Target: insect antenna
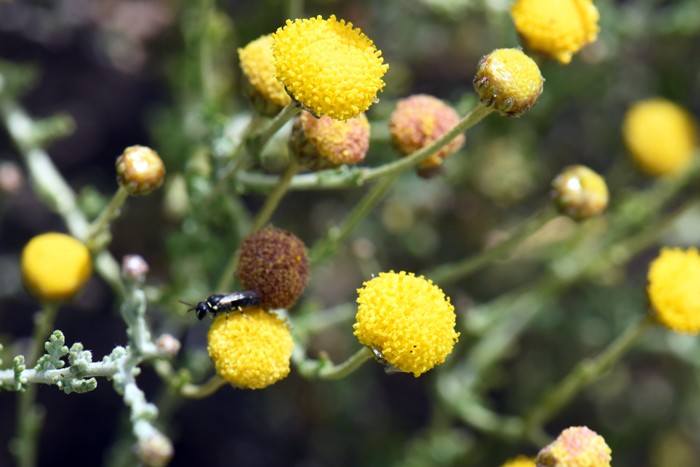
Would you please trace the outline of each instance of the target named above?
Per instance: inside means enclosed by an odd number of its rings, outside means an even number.
[[[178,300],[178,302],[186,305],[190,307],[192,307],[187,310],[188,313],[196,309],[196,305],[194,305],[190,303],[180,300]]]

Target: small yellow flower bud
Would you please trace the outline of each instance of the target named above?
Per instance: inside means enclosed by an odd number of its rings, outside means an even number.
[[[358,290],[359,296],[357,300],[359,305],[354,326],[356,336],[361,344],[377,349],[382,355],[385,361],[404,372],[412,373],[417,377],[444,361],[458,339],[459,333],[455,332],[455,318],[454,308],[439,287],[422,277],[415,277],[413,273],[400,272],[380,273],[378,277],[364,283],[364,287]]]
[[[208,334],[208,350],[217,371],[224,379],[241,388],[260,389],[268,386],[286,377],[290,370],[290,359],[294,345],[287,322],[274,314],[260,309],[246,309],[245,314],[237,313],[219,316],[212,325]]]
[[[632,158],[639,167],[651,176],[661,176],[681,172],[688,166],[691,160],[693,153],[698,148],[698,126],[693,117],[681,107],[667,100],[658,98],[638,102],[627,111],[623,123],[623,134],[626,145]]]
[[[24,283],[28,290],[39,300],[60,302],[68,300],[74,296],[88,280],[92,272],[91,258],[87,247],[77,240],[67,235],[59,233],[46,233],[35,237],[23,248],[21,260],[21,270]]]
[[[586,427],[572,427],[563,431],[556,440],[541,450],[535,460],[538,467],[610,467],[611,457],[611,450],[601,436]]]
[[[133,196],[140,195],[147,195],[162,185],[165,174],[165,168],[162,161],[156,152],[147,147],[138,145],[126,148],[122,154],[116,161],[117,181],[122,186]]]
[[[519,457],[509,460],[500,467],[536,467],[534,459],[524,456],[518,456]]]
[[[697,249],[691,248],[686,251],[678,248],[663,248],[658,256],[650,265],[648,273],[648,282],[647,291],[656,320],[663,325],[678,332],[696,335],[700,330],[700,255]]]
[[[353,165],[363,161],[369,146],[370,126],[365,114],[361,114],[356,118],[349,119],[345,121],[337,121],[325,116],[318,119],[308,112],[303,112],[295,123],[289,143],[291,149],[303,165],[312,170],[318,170],[338,167],[344,164]]]
[[[595,172],[587,167],[580,165],[566,167],[552,182],[554,199],[561,211],[575,220],[584,220],[604,212],[607,207],[609,199],[609,193],[605,180]]]
[[[283,84],[277,80],[272,50],[273,40],[271,35],[265,35],[243,47],[238,49],[241,68],[246,79],[245,91],[256,106],[265,115],[274,115],[283,107],[290,103],[291,99],[285,90]]]
[[[422,148],[431,144],[445,134],[459,122],[459,116],[453,108],[437,98],[427,95],[415,95],[399,101],[389,123],[393,143],[403,155],[408,155]],[[423,170],[430,169],[440,166],[445,158],[458,150],[464,145],[465,135],[458,135],[446,146],[420,163],[418,168]]]
[[[599,12],[590,0],[518,0],[511,6],[511,12],[516,28],[530,48],[544,53],[556,59],[563,64],[567,64],[571,61],[572,55],[576,53],[584,46],[595,41],[599,30],[598,24]]]
[[[342,121],[356,117],[367,110],[385,84],[381,79],[388,69],[381,55],[370,40],[350,23],[339,22],[333,14],[327,21],[320,16],[309,19],[288,21],[285,27],[272,34],[274,40],[273,51],[278,80],[282,82],[290,94],[308,111],[319,117],[324,115]]]
[[[135,449],[138,459],[142,462],[145,467],[164,467],[168,465],[173,456],[174,452],[173,445],[169,438],[158,432],[155,432],[149,436],[139,439],[136,444]]]
[[[536,63],[519,49],[497,49],[482,58],[479,63],[477,73],[473,82],[475,88],[481,98],[482,103],[499,111],[502,115],[519,116],[528,110],[536,103],[543,91],[544,80]]]

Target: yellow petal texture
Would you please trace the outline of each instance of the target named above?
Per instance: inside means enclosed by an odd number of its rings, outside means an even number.
[[[64,234],[52,232],[33,237],[22,251],[21,264],[21,270],[24,283],[30,292],[40,300],[49,301],[64,301],[74,296],[88,280],[92,272],[91,258],[87,247],[74,238]]]
[[[537,101],[543,91],[544,80],[536,63],[519,49],[497,49],[481,58],[473,83],[476,90],[480,95],[482,103],[499,111],[502,115],[519,116],[531,108]]]
[[[572,55],[578,52],[583,46],[596,40],[599,29],[598,23],[599,17],[599,12],[590,0],[518,0],[511,6],[511,12],[516,28],[531,49],[539,51],[553,57],[563,64],[567,64],[571,61]]]
[[[509,460],[500,467],[536,467],[534,459],[523,456],[518,456],[517,458]]]
[[[297,101],[318,117],[326,116],[343,121],[357,116],[368,109],[384,85],[382,78],[388,67],[372,42],[358,29],[353,29],[352,23],[338,22],[335,15],[324,21],[320,15],[316,18],[288,21],[285,27],[272,34],[274,41],[273,52],[278,78]]]
[[[586,427],[571,427],[563,431],[556,440],[541,450],[538,454],[536,461],[538,467],[610,467],[611,457],[611,450],[602,437]]]
[[[648,273],[648,282],[647,292],[657,320],[662,324],[673,330],[694,335],[700,331],[700,256],[697,249],[691,248],[685,251],[678,248],[663,248],[658,256],[650,265]]]
[[[248,80],[264,97],[270,100],[279,106],[284,106],[291,102],[291,99],[285,90],[283,85],[276,79],[276,72],[272,50],[273,40],[271,35],[265,35],[250,43],[243,48],[238,49],[241,69]]]
[[[393,142],[404,155],[408,155],[422,148],[431,144],[445,134],[459,122],[459,116],[453,108],[442,101],[430,95],[415,95],[399,101],[389,123]],[[427,169],[441,165],[445,158],[458,150],[464,145],[465,135],[458,135],[449,144],[433,155],[421,162],[420,167]]]
[[[274,314],[260,309],[246,309],[245,315],[239,312],[219,316],[212,325],[208,333],[208,350],[217,371],[224,379],[241,388],[258,389],[264,388],[286,377],[290,370],[290,359],[294,345],[287,322]]]
[[[637,165],[648,174],[652,176],[661,176],[681,172],[688,166],[698,145],[698,128],[697,123],[691,115],[681,107],[665,99],[656,98],[638,102],[631,107],[626,114],[623,123],[623,134],[626,145],[632,158]]]
[[[455,324],[454,308],[439,287],[435,286],[432,282],[405,272],[381,273],[358,290],[359,296],[357,300],[359,305],[354,326],[356,336],[361,344],[374,347],[381,351],[386,361],[404,372],[411,373],[416,377],[443,362],[452,349],[459,336],[454,330]]]

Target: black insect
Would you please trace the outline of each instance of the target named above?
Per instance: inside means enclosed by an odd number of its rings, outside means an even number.
[[[260,306],[260,300],[257,294],[253,291],[241,291],[229,294],[221,295],[211,295],[205,300],[201,301],[196,305],[181,301],[179,302],[191,307],[187,312],[195,310],[197,318],[201,320],[209,313],[212,319],[222,313],[229,313],[237,311],[243,312],[244,308]]]

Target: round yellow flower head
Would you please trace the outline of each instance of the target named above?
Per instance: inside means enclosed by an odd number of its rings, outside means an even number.
[[[540,51],[556,59],[563,64],[567,64],[571,61],[572,55],[576,53],[584,46],[595,41],[599,30],[598,22],[599,12],[590,0],[517,0],[511,7],[511,12],[516,28],[531,49]]]
[[[273,44],[273,39],[271,35],[265,35],[250,43],[243,48],[238,49],[241,69],[249,85],[246,92],[254,102],[261,98],[274,104],[274,109],[267,113],[272,113],[290,103],[291,99],[280,82],[276,79],[276,72],[272,50]]]
[[[364,159],[369,146],[370,126],[365,114],[361,114],[356,118],[349,119],[345,121],[337,121],[325,116],[318,119],[308,112],[302,112],[301,116],[295,123],[290,142],[290,147],[304,165],[313,170],[318,170],[337,167],[346,164],[351,165],[359,163]]]
[[[459,122],[459,116],[453,108],[437,98],[427,95],[415,95],[399,101],[395,110],[391,117],[389,124],[394,144],[404,155],[408,155],[422,148],[431,144],[442,136]],[[419,169],[431,169],[441,165],[444,159],[461,148],[465,141],[465,135],[458,135],[449,144],[436,153],[419,163]]]
[[[336,120],[345,120],[356,117],[369,108],[384,85],[382,78],[388,68],[381,55],[370,40],[350,23],[339,22],[333,14],[327,21],[320,16],[311,19],[288,21],[285,27],[272,34],[274,41],[273,53],[277,72],[277,79],[283,83],[289,93],[309,111],[316,116],[328,116]]]
[[[92,272],[92,268],[90,254],[86,246],[74,238],[64,234],[54,232],[39,235],[31,239],[22,251],[21,262],[21,270],[24,283],[28,290],[40,300],[49,301],[64,301],[73,297],[88,280]]]
[[[294,345],[287,322],[274,314],[258,308],[253,310],[247,309],[244,314],[234,313],[219,316],[212,325],[208,333],[208,350],[217,371],[224,379],[241,388],[260,389],[268,386],[286,377],[290,370],[290,359]]]
[[[625,116],[622,129],[625,142],[634,162],[650,176],[661,176],[682,171],[690,163],[692,155],[698,144],[698,125],[691,115],[679,106],[665,99],[657,98],[638,102],[629,109]]]
[[[611,450],[601,436],[586,427],[571,427],[563,431],[556,440],[541,450],[535,459],[537,467],[610,467],[611,457]]]
[[[676,331],[696,335],[700,330],[700,256],[697,249],[691,248],[686,251],[678,248],[663,248],[658,256],[650,265],[648,273],[648,283],[647,291],[656,319],[665,326]]]
[[[357,300],[359,305],[354,328],[360,343],[378,350],[386,361],[403,372],[412,373],[416,377],[443,362],[460,335],[454,331],[455,323],[454,308],[439,287],[422,277],[415,277],[413,273],[392,273],[380,273],[378,277],[364,283],[364,288],[358,290],[359,296]]]
[[[595,172],[587,167],[580,165],[566,167],[552,182],[554,199],[562,212],[576,220],[583,220],[602,213],[607,207],[609,199],[609,193],[605,180]]]
[[[518,457],[510,460],[505,463],[500,467],[536,467],[534,459],[524,456],[518,456]]]
[[[520,116],[535,104],[543,91],[544,80],[536,63],[519,49],[498,49],[481,58],[473,84],[481,99],[482,103],[499,111],[502,115],[515,116]]]
[[[162,161],[156,152],[147,147],[138,145],[126,148],[116,161],[117,181],[122,186],[133,196],[140,195],[147,195],[162,185],[165,175],[165,168]]]

